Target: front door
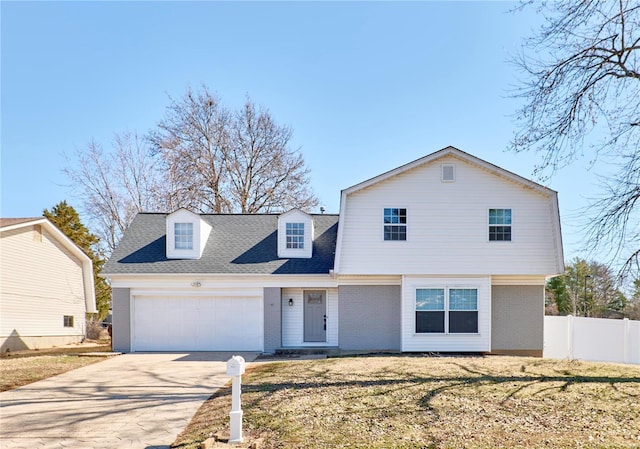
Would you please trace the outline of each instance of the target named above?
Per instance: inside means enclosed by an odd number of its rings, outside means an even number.
[[[326,291],[304,291],[304,342],[326,342]]]

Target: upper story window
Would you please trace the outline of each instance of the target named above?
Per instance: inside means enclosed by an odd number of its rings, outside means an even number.
[[[175,249],[189,250],[193,250],[193,223],[174,223]]]
[[[406,208],[385,208],[383,221],[384,225],[384,240],[407,240],[407,212]]]
[[[205,248],[207,245],[212,228],[205,216],[202,216],[181,208],[167,215],[166,220],[166,255],[168,259],[200,259],[203,255]]]
[[[304,223],[292,223],[286,222],[286,249],[304,249]]]
[[[279,258],[311,258],[313,253],[314,225],[314,220],[312,216],[298,209],[292,209],[278,216],[277,246]]]
[[[512,237],[512,209],[489,209],[489,241],[511,241]]]

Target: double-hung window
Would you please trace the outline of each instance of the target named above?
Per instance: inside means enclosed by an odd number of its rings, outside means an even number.
[[[489,241],[511,241],[512,237],[512,209],[489,209]]]
[[[435,288],[416,289],[416,333],[445,333],[445,289]]]
[[[174,226],[175,250],[193,250],[193,223],[175,223]]]
[[[304,249],[304,223],[286,223],[286,249]]]
[[[448,290],[448,316],[449,320],[448,325],[448,329],[449,333],[478,333],[478,326],[477,289],[469,288],[452,288]]]
[[[406,208],[384,208],[383,227],[384,241],[394,241],[392,240],[400,241],[407,240],[407,212]]]
[[[416,293],[416,333],[443,333],[447,334],[462,333],[478,333],[478,290],[474,288],[417,288]]]

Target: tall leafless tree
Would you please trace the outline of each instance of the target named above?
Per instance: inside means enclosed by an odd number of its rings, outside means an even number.
[[[309,188],[309,171],[306,167],[301,153],[288,147],[292,132],[290,128],[276,124],[267,109],[257,107],[248,99],[243,108],[234,114],[234,119],[231,124],[229,144],[225,149],[225,168],[229,181],[229,193],[233,199],[233,208],[243,213],[270,212],[277,210],[284,210],[296,207],[307,210],[317,205],[318,201]]]
[[[65,172],[78,192],[89,225],[105,245],[105,252],[110,253],[136,214],[141,211],[172,211],[181,207],[200,212],[227,213],[231,212],[254,213],[284,211],[294,207],[309,210],[319,203],[310,188],[309,172],[299,151],[290,147],[292,132],[289,127],[278,125],[267,109],[256,107],[249,99],[238,111],[230,111],[204,87],[198,92],[188,91],[179,101],[171,100],[165,116],[156,129],[143,139],[134,133],[116,134],[110,151],[105,151],[101,145],[93,141],[70,157]]]
[[[231,204],[226,191],[227,176],[225,170],[226,148],[230,139],[229,134],[230,112],[220,104],[220,100],[204,87],[201,92],[193,92],[190,87],[186,94],[178,101],[170,98],[171,103],[167,108],[165,116],[158,124],[157,129],[150,133],[149,138],[154,152],[162,160],[164,173],[172,188],[171,197],[174,205],[196,211],[221,213],[231,211]]]
[[[585,156],[591,163],[599,159],[616,168],[614,174],[599,174],[602,196],[593,199],[588,209],[589,222],[586,226],[589,249],[609,250],[613,260],[622,260],[621,274],[640,271],[640,225],[638,203],[640,195],[640,4],[635,0],[556,0],[541,2],[525,1],[522,7],[534,5],[545,18],[545,23],[536,34],[525,41],[522,55],[513,61],[524,72],[521,84],[515,95],[526,101],[517,115],[518,129],[512,144],[513,151],[535,151],[541,155],[542,161],[535,170],[541,178],[552,175],[556,170]]]
[[[166,176],[173,189],[171,196],[177,205],[202,212],[226,213],[231,212],[254,213],[284,210],[294,207],[309,209],[317,205],[318,201],[310,190],[309,172],[299,151],[290,147],[292,132],[289,127],[278,125],[267,109],[257,107],[249,98],[243,108],[233,112],[221,104],[220,99],[203,86],[201,90],[195,93],[190,87],[186,94],[178,101],[172,99],[164,118],[158,125],[158,129],[150,134],[150,140],[155,152],[162,160]]]
[[[105,151],[99,143],[92,141],[84,148],[76,150],[72,156],[66,155],[68,162],[64,171],[72,183],[82,202],[83,211],[87,214],[89,226],[98,236],[105,246],[104,251],[109,254],[115,247],[124,231],[138,212],[161,210],[168,201],[165,185],[161,180],[157,162],[151,155],[144,140],[134,133],[126,132],[114,136],[111,151]]]

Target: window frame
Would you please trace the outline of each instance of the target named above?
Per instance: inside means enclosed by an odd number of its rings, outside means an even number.
[[[382,207],[382,229],[383,241],[388,242],[393,242],[408,241],[408,207]],[[397,211],[397,222],[391,221],[387,223],[387,211],[393,211]],[[395,234],[399,237],[403,235],[405,238],[387,238],[387,228],[394,228],[389,230],[390,231],[389,236],[393,237]],[[389,216],[392,221],[395,218],[393,212],[389,212]],[[405,214],[401,214],[403,210]],[[392,232],[394,231],[402,231],[400,232]],[[402,222],[403,218],[405,222]]]
[[[441,334],[446,332],[446,319],[447,315],[446,308],[446,289],[442,287],[433,287],[429,288],[415,288],[415,332],[419,334]],[[442,298],[442,305],[440,309],[440,304],[437,304],[438,308],[431,308],[431,307],[420,310],[418,310],[418,291],[429,291],[438,294],[441,292]],[[422,331],[418,330],[419,324],[419,313],[426,313],[425,317],[429,315],[435,316],[438,321],[442,320],[441,327],[442,325],[442,332],[436,331]],[[429,319],[421,319],[421,324],[428,326],[438,325],[439,328],[441,325],[431,318]]]
[[[195,227],[193,222],[174,222],[173,226],[174,236],[174,249],[181,251],[193,251],[194,247],[194,229]],[[190,234],[183,234],[184,230],[179,230],[178,228],[183,226],[188,228],[190,225]],[[182,237],[190,237],[190,241],[185,240],[183,241]],[[183,243],[189,243],[189,246],[182,246]],[[182,243],[179,245],[179,241]]]
[[[414,288],[414,335],[433,335],[437,336],[448,335],[480,335],[479,331],[480,327],[479,318],[480,287],[476,285],[454,285],[450,286],[420,286]],[[444,304],[443,311],[444,327],[442,332],[428,331],[418,331],[418,312],[436,312],[436,310],[418,310],[418,290],[444,290]],[[476,332],[451,332],[451,312],[475,312],[476,316]],[[475,290],[475,309],[451,309],[451,290]]]
[[[74,326],[74,316],[72,315],[63,315],[63,327],[66,328],[73,328]]]
[[[514,213],[513,208],[509,207],[491,207],[487,209],[487,242],[504,242],[506,243],[514,241],[513,229],[514,217]],[[509,211],[509,223],[491,223],[491,211]],[[492,239],[492,228],[509,228],[509,239]]]
[[[285,222],[285,248],[288,250],[305,250],[305,222]],[[303,233],[295,233],[301,230]]]

